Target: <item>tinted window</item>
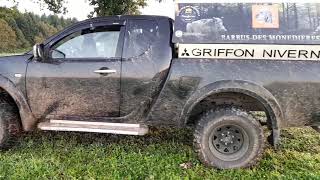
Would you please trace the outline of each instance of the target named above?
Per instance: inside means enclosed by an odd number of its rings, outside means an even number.
[[[70,35],[58,42],[52,49],[51,54],[52,58],[109,58],[116,57],[119,39],[120,33],[120,28],[112,28],[100,27],[93,30],[88,29],[77,32]]]
[[[134,20],[134,22],[132,21],[129,22],[129,26],[127,34],[126,44],[127,46],[127,57],[134,57],[142,55],[149,50],[150,50],[151,46],[159,37],[159,28],[156,22],[155,21],[147,20]]]

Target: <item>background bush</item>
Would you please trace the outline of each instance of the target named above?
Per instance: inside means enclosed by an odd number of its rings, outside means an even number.
[[[74,17],[73,19],[69,18],[65,19],[56,15],[44,15],[40,16],[33,13],[27,12],[23,13],[19,12],[16,7],[12,8],[0,7],[0,53],[7,52],[14,52],[18,51],[22,49],[28,49],[36,43],[42,42],[47,38],[68,26],[78,21]]]

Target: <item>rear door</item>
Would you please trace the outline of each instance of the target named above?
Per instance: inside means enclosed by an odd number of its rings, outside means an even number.
[[[46,47],[46,52],[48,52],[48,57],[40,62],[31,61],[28,66],[27,76],[26,80],[29,103],[34,114],[39,118],[43,118],[49,115],[54,115],[61,118],[69,119],[73,117],[119,117],[120,93],[121,59],[124,31],[124,27],[119,25],[104,25],[94,26],[91,24],[87,27],[74,31],[74,30],[59,39],[49,43]]]
[[[154,19],[151,18],[147,19],[140,19],[128,20],[126,24],[127,29],[125,38],[123,55],[122,68],[121,95],[122,93],[121,101],[120,116],[125,116],[137,112],[144,112],[148,111],[148,108],[152,107],[152,103],[159,94],[168,74],[172,57],[171,36],[170,22],[166,19]]]

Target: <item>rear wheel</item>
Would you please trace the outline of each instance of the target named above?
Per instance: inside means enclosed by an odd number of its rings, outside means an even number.
[[[250,167],[256,164],[262,157],[264,150],[264,137],[263,130],[259,122],[251,116],[245,111],[235,108],[218,108],[203,115],[197,125],[195,133],[195,147],[201,161],[206,165],[215,167],[220,169],[241,168]]]
[[[10,148],[16,141],[17,136],[20,132],[21,127],[19,121],[19,116],[18,111],[13,104],[9,103],[6,99],[0,97],[0,149],[3,150]]]

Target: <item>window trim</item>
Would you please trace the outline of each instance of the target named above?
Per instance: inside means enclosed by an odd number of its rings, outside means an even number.
[[[160,27],[159,22],[155,19],[137,19],[133,20],[128,20],[127,24],[127,28],[125,32],[124,47],[126,47],[126,49],[124,49],[123,53],[123,57],[121,58],[124,58],[128,60],[129,59],[134,59],[139,57],[145,54],[148,51],[145,51],[142,53],[138,55],[133,56],[129,56],[128,53],[128,47],[129,49],[128,45],[129,39],[127,38],[131,37],[128,35],[128,29],[130,30],[132,29],[131,25],[134,24],[135,24],[135,22],[140,20],[141,21],[150,21],[155,24],[154,25],[159,27],[158,32],[158,33],[162,33],[160,31]],[[156,41],[152,42],[152,43],[150,47],[149,45],[148,49],[153,46],[152,45],[153,44],[154,44],[160,40],[158,38]]]

